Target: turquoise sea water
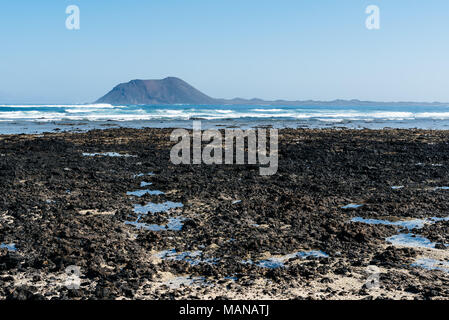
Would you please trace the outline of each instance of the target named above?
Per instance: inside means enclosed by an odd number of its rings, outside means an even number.
[[[115,106],[104,104],[88,104],[84,105],[0,105],[0,133],[38,133],[57,130],[87,130],[93,128],[120,127],[181,127],[190,128],[193,120],[203,120],[203,128],[220,127],[239,127],[243,128],[270,125],[278,128],[289,127],[320,128],[337,127],[378,129],[387,127],[402,128],[449,129],[449,106],[362,106],[358,107],[328,106],[285,106],[185,105],[141,105]]]

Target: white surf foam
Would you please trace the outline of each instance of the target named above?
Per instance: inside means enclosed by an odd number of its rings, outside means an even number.
[[[435,120],[449,120],[449,112],[441,112],[447,108],[436,110],[434,112],[428,111],[424,108],[418,109],[414,108],[412,112],[408,110],[400,111],[385,111],[359,108],[337,109],[315,107],[317,108],[287,107],[271,108],[243,106],[220,106],[216,108],[209,106],[114,106],[108,104],[64,105],[0,105],[0,121],[22,120],[29,121],[39,121],[76,120],[105,121],[109,120],[118,121],[151,120],[189,120],[195,118],[210,120],[235,119],[244,118],[267,119],[271,118],[276,119],[284,118],[294,120],[311,120],[325,122],[364,121],[394,121]]]

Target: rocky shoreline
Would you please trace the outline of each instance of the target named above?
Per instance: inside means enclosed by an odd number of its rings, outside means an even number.
[[[449,132],[416,130],[336,130],[284,129],[279,132],[279,169],[275,176],[259,176],[259,167],[247,165],[173,165],[169,159],[171,145],[169,129],[108,129],[77,133],[0,136],[0,299],[449,299],[449,253],[448,249],[449,211]],[[79,267],[79,288],[67,289],[67,270],[72,266]],[[377,285],[369,285],[373,275]]]

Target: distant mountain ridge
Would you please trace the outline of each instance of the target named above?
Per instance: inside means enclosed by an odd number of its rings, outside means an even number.
[[[174,77],[166,77],[168,78],[157,80],[133,80],[129,82],[120,84],[115,87],[109,92],[94,103],[107,103],[113,105],[149,105],[153,104],[158,105],[185,104],[210,105],[242,105],[295,106],[389,106],[449,106],[449,103],[433,102],[380,102],[352,100],[314,101],[316,100],[296,101],[281,100],[269,101],[255,98],[251,99],[236,98],[232,99],[219,99],[213,98],[203,93],[181,79]]]
[[[122,104],[203,104],[213,104],[215,100],[196,89],[181,79],[173,77],[169,77],[161,80],[133,80],[127,83],[123,83],[116,86],[108,93],[97,101],[97,103]]]

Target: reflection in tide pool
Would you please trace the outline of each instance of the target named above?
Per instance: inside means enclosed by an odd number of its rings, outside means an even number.
[[[172,209],[184,207],[182,203],[177,203],[169,201],[161,203],[154,203],[150,202],[145,205],[135,204],[134,207],[134,212],[138,214],[136,221],[126,221],[125,224],[134,226],[138,229],[142,229],[150,231],[181,231],[183,227],[183,222],[186,218],[182,217],[169,218],[167,225],[150,224],[139,222],[143,215],[147,215],[149,213],[156,214],[154,213],[166,212]],[[157,190],[151,190],[147,189],[145,190],[139,190],[131,192],[127,192],[127,195],[141,197],[146,194],[154,195],[158,195],[165,194],[161,191]],[[151,176],[155,174],[151,172],[145,174],[141,173],[134,175],[134,177]],[[153,184],[146,182],[142,181],[140,185],[143,187]]]
[[[13,252],[17,251],[16,247],[14,243],[7,244],[3,243],[0,244],[0,249],[7,249],[9,251]]]
[[[408,247],[425,248],[435,248],[436,243],[432,242],[428,239],[424,237],[418,236],[414,234],[410,233],[406,234],[400,234],[387,238],[386,241],[394,245],[404,246]]]
[[[170,218],[168,219],[168,223],[165,225],[149,224],[137,222],[140,220],[140,215],[137,220],[133,222],[126,221],[125,224],[134,226],[138,229],[142,229],[150,231],[157,231],[155,232],[164,231],[181,231],[183,227],[183,221],[186,219],[181,217],[174,218]]]
[[[152,190],[147,189],[143,190],[138,190],[130,192],[127,192],[127,195],[132,196],[141,197],[147,194],[152,195],[163,195],[164,193],[164,192],[157,190]]]
[[[356,217],[351,220],[351,222],[357,222],[369,224],[386,225],[396,226],[404,228],[410,230],[423,228],[427,224],[433,224],[437,222],[444,221],[449,221],[449,217],[440,218],[436,217],[427,218],[423,219],[405,220],[392,222],[393,221],[374,219],[367,219],[360,217]],[[424,237],[418,236],[412,233],[400,233],[400,234],[387,238],[386,241],[394,245],[398,245],[402,246],[422,248],[435,248],[436,244],[432,242],[428,239]]]
[[[116,152],[105,152],[103,153],[83,153],[82,155],[86,157],[107,156],[110,157],[138,157],[134,155],[125,154],[121,154]]]
[[[156,175],[152,172],[148,172],[150,173],[140,173],[136,174],[133,176],[134,178],[139,177],[149,176],[153,176]]]
[[[417,261],[411,265],[415,267],[420,267],[429,270],[438,270],[443,271],[449,273],[449,262],[445,261],[442,261],[434,259],[427,258],[423,258],[421,259],[415,260]]]
[[[433,224],[442,221],[449,221],[449,217],[440,218],[436,217],[392,222],[387,220],[370,219],[366,219],[359,217],[351,219],[352,222],[359,222],[369,224],[375,224],[396,226],[408,229],[409,230],[422,228],[427,224]],[[428,248],[432,249],[436,248],[437,243],[431,241],[427,238],[411,233],[399,233],[399,234],[386,238],[386,241],[392,245],[416,248]],[[411,266],[423,268],[429,270],[441,270],[439,271],[449,272],[449,262],[426,258],[422,258],[415,261]]]
[[[406,228],[410,230],[418,228],[422,228],[426,222],[426,220],[420,219],[409,220],[399,221],[392,222],[392,221],[376,219],[367,219],[360,217],[356,217],[351,220],[351,222],[358,222],[367,224],[371,224],[378,225],[376,224],[384,225],[388,225],[401,227]]]
[[[182,203],[177,203],[169,201],[162,203],[149,203],[143,206],[138,204],[134,206],[134,212],[137,213],[141,214],[154,213],[165,212],[171,209],[184,207]]]
[[[182,286],[195,286],[193,285],[202,286],[207,286],[208,284],[205,279],[205,277],[198,277],[184,276],[180,276],[182,277],[178,277],[165,281],[164,284],[166,285],[170,288],[173,289],[177,289],[181,287]]]
[[[198,250],[199,251],[194,251],[178,252],[174,249],[169,250],[164,250],[154,255],[157,257],[166,260],[185,261],[194,266],[200,264],[200,263],[215,264],[217,263],[218,259],[214,258],[203,258],[203,252]]]
[[[298,252],[279,257],[273,257],[265,260],[261,260],[255,263],[251,260],[242,261],[241,264],[254,264],[260,267],[273,269],[277,268],[281,268],[285,267],[285,262],[291,259],[296,258],[304,259],[309,257],[322,258],[326,258],[330,256],[322,251],[302,251]]]
[[[363,206],[363,204],[349,204],[340,208],[345,209],[354,209],[359,208]]]
[[[423,228],[427,224],[433,224],[437,222],[444,221],[449,221],[449,217],[440,218],[436,217],[421,219],[405,220],[401,220],[393,222],[388,220],[372,219],[367,219],[360,217],[356,217],[351,220],[351,222],[357,222],[369,224],[376,224],[396,226],[406,228],[410,230],[415,229],[419,229]]]

